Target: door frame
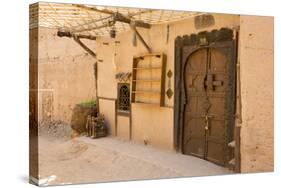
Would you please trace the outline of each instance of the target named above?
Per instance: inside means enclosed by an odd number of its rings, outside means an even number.
[[[232,94],[233,101],[229,101],[228,104],[231,105],[229,114],[233,114],[234,122],[233,120],[233,125],[230,126],[234,128],[229,133],[233,136],[234,131],[235,119],[236,97],[235,99],[236,87],[236,76],[237,47],[236,40],[234,36],[234,30],[227,28],[221,28],[220,30],[204,31],[197,34],[186,35],[182,36],[178,36],[175,40],[175,61],[174,68],[175,66],[174,93],[174,146],[177,151],[182,153],[183,141],[184,112],[184,108],[186,103],[185,98],[184,82],[183,77],[185,63],[183,63],[183,59],[187,59],[189,56],[198,50],[204,48],[211,48],[220,46],[222,42],[228,42],[233,43],[233,52],[230,58],[233,63],[229,71],[234,71],[234,73],[230,74],[232,82],[228,87],[232,87]],[[188,46],[188,51],[185,51],[185,57],[183,58],[183,47]]]

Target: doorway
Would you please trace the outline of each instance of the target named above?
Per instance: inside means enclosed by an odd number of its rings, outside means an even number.
[[[179,37],[176,40],[176,56],[175,67],[176,71],[175,84],[175,109],[174,107],[176,147],[184,154],[191,155],[216,163],[225,167],[233,155],[227,144],[233,140],[235,105],[235,41],[233,38],[233,31],[229,29],[224,28],[210,32],[202,32],[196,35],[194,34],[189,36]]]

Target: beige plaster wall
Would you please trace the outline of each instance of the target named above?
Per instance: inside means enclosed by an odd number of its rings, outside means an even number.
[[[173,150],[173,109],[171,108],[160,107],[155,105],[141,104],[132,104],[132,139],[141,142],[146,142],[160,148],[166,149]]]
[[[150,30],[138,29],[154,52],[164,52],[167,56],[167,72],[170,68],[174,74],[174,40],[178,36],[186,35],[206,30],[218,29],[222,27],[236,27],[240,25],[239,40],[239,53],[241,84],[242,122],[241,127],[241,168],[242,172],[272,171],[274,162],[273,155],[273,17],[241,16],[214,14],[215,20],[215,25],[196,31],[192,18],[170,24],[169,40],[167,42],[167,24],[155,25]],[[74,105],[83,101],[95,98],[93,67],[94,59],[72,40],[68,38],[60,38],[56,36],[56,30],[40,28],[39,33],[38,81],[39,89],[39,119],[46,118],[57,119],[69,122]],[[93,49],[97,47],[98,73],[98,96],[105,98],[99,100],[100,112],[105,115],[110,134],[115,136],[116,130],[119,137],[128,139],[130,132],[130,117],[118,116],[115,120],[115,100],[117,96],[117,81],[114,75],[119,72],[131,72],[133,56],[146,53],[146,50],[138,40],[137,48],[132,45],[132,32],[117,33],[117,39],[106,37],[97,38],[97,43],[85,40],[85,43]],[[173,149],[173,97],[169,99],[165,97],[165,107],[141,104],[131,104],[132,139],[141,142],[145,141],[149,144],[166,149]],[[169,81],[166,77],[166,90]],[[173,89],[174,75],[171,81]],[[32,61],[37,57],[31,57]]]
[[[273,154],[273,90],[273,77],[274,73],[273,68],[273,55],[274,51],[273,46],[274,42],[273,25],[273,17],[249,16],[241,16],[240,21],[240,37],[239,44],[240,63],[242,107],[241,143],[241,168],[242,172],[249,172],[272,171],[274,163]]]
[[[130,31],[121,33],[117,33],[117,37],[113,39],[106,37],[97,38],[98,79],[98,94],[100,97],[117,98],[117,85],[118,81],[115,78],[115,74],[119,72],[132,72],[132,63],[133,57],[142,54],[147,53],[147,51],[141,43],[140,41],[137,41],[137,47],[133,46],[132,41],[132,32]],[[148,139],[149,144],[168,149],[173,149],[173,97],[170,99],[165,95],[165,107],[158,107],[150,105],[136,104],[132,104],[132,139],[142,142]],[[216,14],[214,14],[215,21],[215,25],[203,29],[197,30],[194,26],[194,19],[192,18],[184,20],[178,22],[170,23],[169,38],[167,42],[167,24],[157,25],[153,25],[151,29],[138,29],[146,42],[151,47],[153,52],[164,52],[167,56],[167,63],[166,72],[170,70],[174,73],[174,41],[177,36],[187,35],[193,33],[197,33],[204,30],[220,29],[222,27],[227,27],[231,28],[239,26],[239,16]],[[174,89],[174,74],[171,80],[171,88]],[[168,90],[168,79],[166,76],[165,90]],[[122,121],[118,121],[117,128],[120,126]],[[123,131],[129,133],[129,130]]]
[[[88,100],[95,99],[94,71],[93,66],[95,59],[87,53],[73,40],[69,38],[61,38],[56,35],[57,30],[44,28],[39,28],[38,77],[39,99],[39,120],[45,119],[60,120],[67,122],[71,121],[72,110],[74,105]],[[95,48],[94,42],[89,40],[84,42],[93,49]]]
[[[115,118],[115,101],[113,100],[99,99],[99,107],[100,113],[104,115],[105,121],[106,127],[107,125],[109,135],[116,135]]]
[[[117,118],[117,136],[126,140],[129,140],[130,138],[130,121],[129,117],[120,115],[118,115]]]

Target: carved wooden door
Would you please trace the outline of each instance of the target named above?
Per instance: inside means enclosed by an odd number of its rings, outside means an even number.
[[[184,154],[190,154],[213,162],[225,166],[228,160],[228,151],[227,144],[232,136],[234,96],[234,90],[233,83],[234,79],[233,58],[232,60],[233,50],[231,42],[227,42],[216,45],[199,48],[184,59],[183,76],[184,96],[183,127],[183,140],[182,149]],[[183,48],[183,53],[186,51]]]

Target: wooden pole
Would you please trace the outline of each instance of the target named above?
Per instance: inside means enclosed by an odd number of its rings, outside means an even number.
[[[131,29],[135,32],[136,36],[138,37],[141,42],[145,47],[148,51],[150,54],[152,52],[151,48],[150,48],[141,35],[137,30],[135,26],[132,24],[130,24]]]
[[[80,8],[85,9],[89,11],[94,11],[102,13],[107,14],[114,16],[114,20],[117,21],[125,23],[130,24],[131,20],[131,17],[135,15],[134,14],[130,16],[126,16],[120,13],[112,11],[108,9],[102,8],[104,9],[98,9],[94,7],[89,7],[82,5],[76,5],[74,4],[72,5]],[[148,23],[146,23],[144,22],[139,20],[135,20],[135,23],[136,27],[150,28],[152,26]]]
[[[74,37],[73,39],[85,50],[91,55],[95,58],[96,58],[96,54],[82,42],[78,37]]]
[[[116,12],[115,14],[114,12],[114,17],[115,21],[119,21],[125,23],[130,24],[132,20],[129,18],[125,16],[120,13]],[[136,20],[134,22],[136,27],[141,27],[149,29],[151,26],[151,25],[142,21]]]
[[[57,34],[59,37],[66,37],[73,38],[75,42],[76,42],[85,50],[91,55],[95,58],[96,58],[96,54],[81,41],[80,38],[83,38],[92,40],[96,40],[96,37],[91,35],[77,34],[71,33],[73,32],[65,31],[58,31]]]
[[[74,37],[79,38],[83,38],[91,40],[96,40],[96,37],[91,35],[79,34],[74,34],[73,32],[65,31],[58,31],[57,34],[59,37],[63,37],[76,38]]]

